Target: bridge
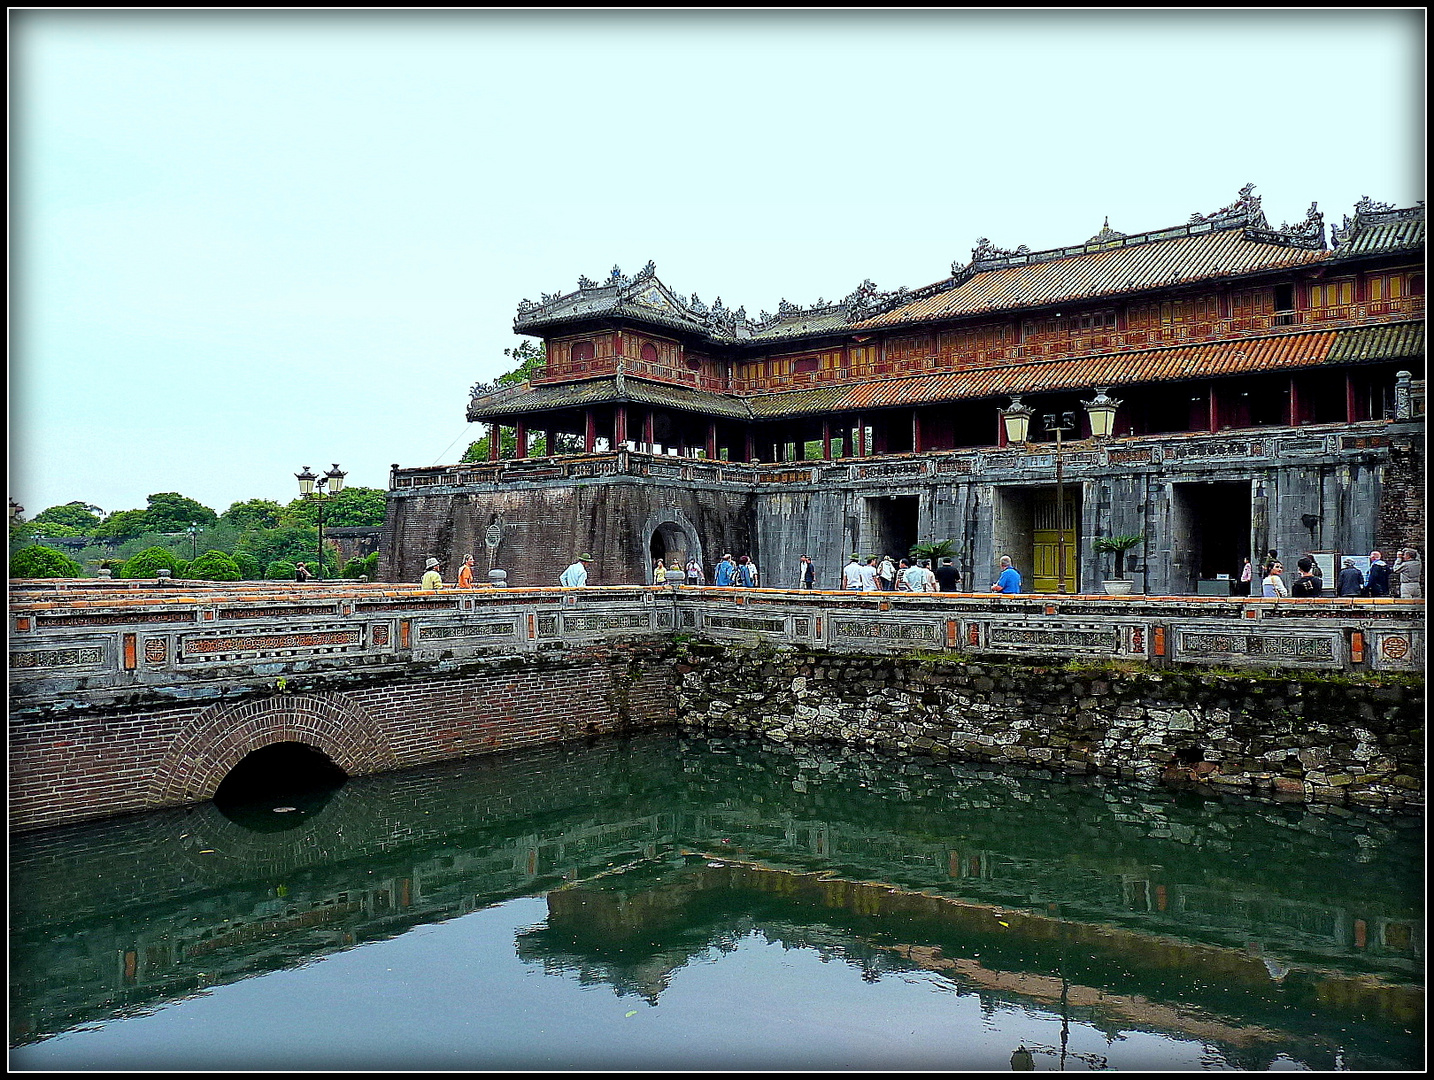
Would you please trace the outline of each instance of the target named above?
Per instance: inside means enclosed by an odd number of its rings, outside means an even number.
[[[808,592],[665,586],[420,591],[391,585],[98,581],[12,581],[9,614],[11,829],[15,830],[207,800],[241,760],[267,746],[295,744],[318,749],[349,776],[659,725],[700,714],[708,727],[740,719],[775,738],[857,739],[900,752],[927,752],[1145,775],[1183,767],[1200,777],[1289,795],[1402,807],[1415,797],[1406,779],[1423,758],[1412,718],[1422,704],[1423,601]],[[1347,724],[1334,715],[1297,733],[1300,690],[1283,694],[1262,735],[1231,733],[1231,704],[1194,710],[1161,674],[1193,671],[1206,683],[1279,675],[1328,686],[1404,679],[1350,693]],[[1053,693],[1049,665],[1110,671],[1059,691],[1033,727],[1021,704]],[[920,697],[891,704],[895,685],[925,680],[927,669],[943,673]],[[1123,674],[1140,682],[1138,700],[1110,691]],[[880,678],[844,679],[874,663],[886,665]],[[828,673],[825,684],[798,672]],[[1266,708],[1250,697],[1245,713]]]

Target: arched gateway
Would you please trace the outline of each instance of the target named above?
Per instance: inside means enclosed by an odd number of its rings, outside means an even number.
[[[651,580],[653,562],[660,558],[669,566],[675,561],[683,567],[689,559],[696,559],[700,565],[706,566],[698,531],[689,518],[682,511],[668,506],[648,516],[639,535],[639,541],[647,555],[647,580]]]
[[[339,693],[321,696],[281,695],[235,704],[216,704],[200,712],[172,745],[151,778],[149,805],[159,807],[211,799],[228,773],[251,752],[280,743],[297,743],[317,749],[349,776],[369,774],[402,767],[385,733],[371,717]]]

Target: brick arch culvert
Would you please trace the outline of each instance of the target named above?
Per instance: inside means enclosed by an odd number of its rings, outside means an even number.
[[[148,804],[153,807],[180,805],[210,800],[227,774],[249,753],[277,743],[298,742],[322,752],[349,777],[398,769],[401,765],[382,726],[340,693],[317,696],[283,694],[235,704],[216,704],[201,711],[172,743],[150,780]]]

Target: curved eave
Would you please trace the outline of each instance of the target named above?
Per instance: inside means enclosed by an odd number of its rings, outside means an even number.
[[[751,419],[752,411],[745,399],[730,395],[654,382],[625,375],[621,382],[614,376],[580,381],[537,385],[522,383],[513,394],[498,394],[471,399],[466,414],[469,422],[488,422],[516,416],[617,404],[636,404],[740,420]]]

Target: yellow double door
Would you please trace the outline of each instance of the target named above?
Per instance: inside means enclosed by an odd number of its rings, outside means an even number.
[[[1033,554],[1030,590],[1034,592],[1076,592],[1078,553],[1076,545],[1076,529],[1077,507],[1070,490],[1065,492],[1064,513],[1058,514],[1056,492],[1038,492],[1033,503]],[[1065,589],[1059,588],[1063,580]]]

